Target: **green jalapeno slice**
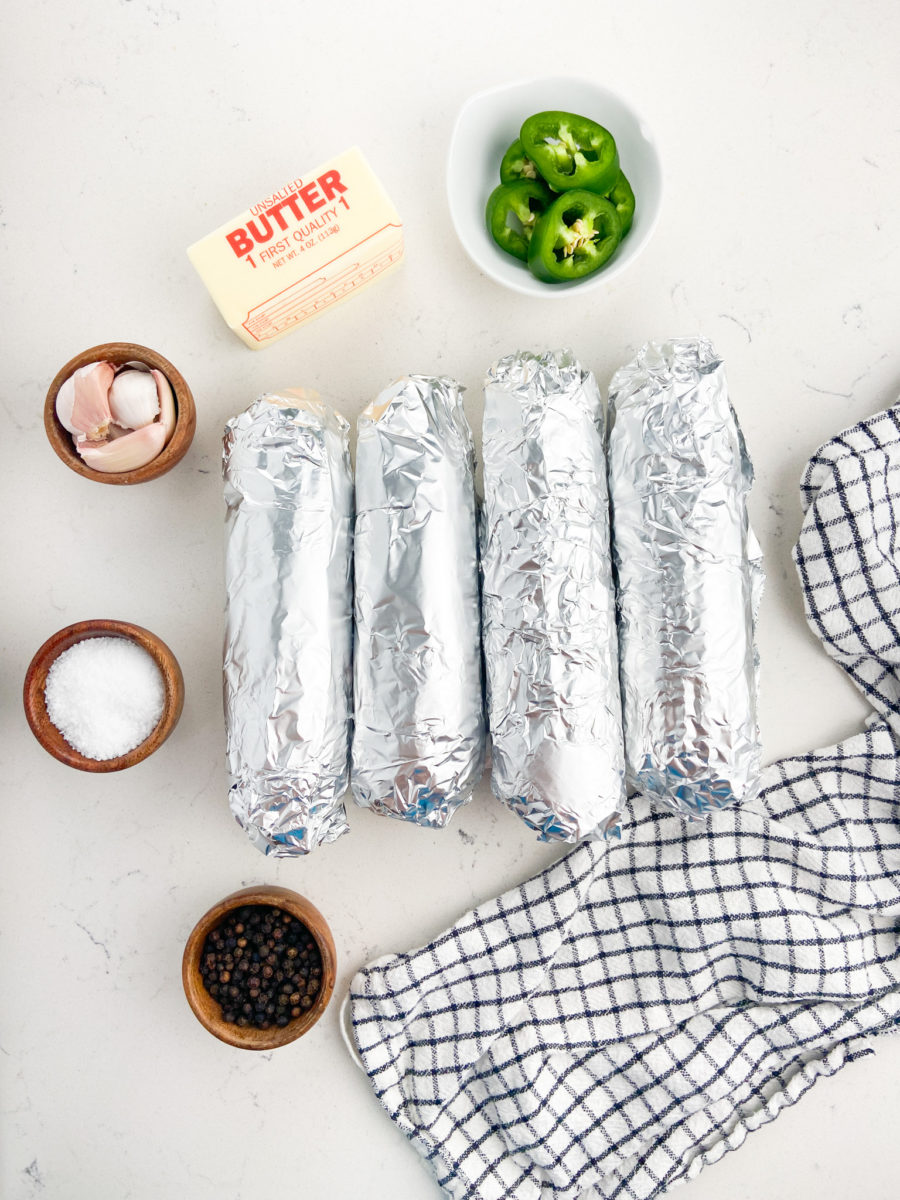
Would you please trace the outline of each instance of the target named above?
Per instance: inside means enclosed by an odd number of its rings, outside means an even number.
[[[499,185],[490,195],[486,208],[486,220],[488,229],[497,245],[506,252],[526,262],[528,258],[528,249],[536,223],[552,202],[552,194],[543,182],[536,180],[521,179],[514,182]]]
[[[621,228],[621,238],[625,236],[629,231],[632,225],[635,211],[635,196],[630,184],[621,170],[615,185],[608,194],[608,198],[614,206],[619,217]]]
[[[520,139],[517,138],[510,146],[503,156],[500,166],[500,178],[502,183],[510,183],[520,179],[528,179],[535,180],[540,178],[534,163],[526,156]]]
[[[560,192],[577,188],[591,190],[603,195],[615,185],[619,172],[618,150],[612,134],[601,125],[585,117],[562,111],[546,111],[532,115],[522,125],[520,136],[524,152],[550,187]]]
[[[578,280],[592,274],[608,261],[621,240],[621,223],[615,207],[609,199],[583,189],[574,189],[559,196],[539,219],[532,235],[528,251],[528,265],[535,277],[549,283]]]

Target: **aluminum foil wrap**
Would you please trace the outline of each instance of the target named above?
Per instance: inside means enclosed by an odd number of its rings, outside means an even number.
[[[624,792],[624,755],[604,442],[604,407],[595,379],[567,350],[539,354],[515,353],[496,362],[486,377],[483,433],[484,503],[482,531],[483,633],[489,722],[492,739],[492,790],[546,840],[576,841],[616,830]]]
[[[691,338],[644,346],[633,361],[616,373],[610,387],[612,429],[609,444],[609,466],[620,627],[620,649],[628,782],[688,818],[753,797],[760,783],[760,745],[757,718],[758,662],[754,624],[763,581],[760,549],[749,525],[747,499],[754,474],[735,414],[729,402],[723,365],[708,340]]]
[[[358,805],[424,826],[443,827],[471,794],[482,773],[485,741],[481,673],[473,443],[462,405],[462,387],[451,379],[409,376],[388,387],[359,417],[356,471],[357,509],[355,532],[355,726],[352,751],[352,790]]]
[[[226,505],[226,626],[224,660],[224,695],[231,810],[259,850],[277,857],[304,854],[348,830],[342,798],[347,786],[352,705],[352,609],[351,554],[353,495],[346,420],[309,392],[262,396],[226,426],[223,457]]]

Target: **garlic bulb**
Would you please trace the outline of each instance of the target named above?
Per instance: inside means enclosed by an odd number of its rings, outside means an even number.
[[[118,425],[128,429],[136,430],[150,424],[160,412],[160,403],[157,383],[150,371],[135,369],[126,369],[116,375],[109,390],[109,409],[113,419]]]
[[[76,448],[86,464],[96,471],[107,473],[125,472],[137,469],[152,461],[162,450],[166,440],[166,430],[161,422],[154,421],[103,444],[76,443]]]
[[[177,421],[176,399],[171,384],[163,373],[140,362],[127,362],[117,370],[113,363],[97,362],[78,368],[59,388],[56,401],[56,412],[60,422],[72,436],[75,448],[86,464],[99,472],[114,473],[131,471],[143,466],[157,457],[173,435]]]
[[[95,362],[80,367],[60,386],[56,400],[56,414],[61,424],[79,441],[86,438],[90,442],[102,441],[107,435],[111,417],[108,396],[115,372],[113,365],[107,362]]]

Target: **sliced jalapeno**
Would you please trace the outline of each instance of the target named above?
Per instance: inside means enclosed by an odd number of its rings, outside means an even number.
[[[552,194],[542,181],[522,179],[514,182],[500,185],[491,193],[486,206],[486,220],[489,232],[499,247],[508,253],[524,261],[528,260],[528,249],[536,222],[551,204]]]
[[[500,167],[500,178],[502,183],[510,183],[520,179],[528,179],[535,180],[541,178],[534,164],[525,154],[521,140],[517,138],[506,151],[502,159]]]
[[[635,198],[634,193],[626,177],[621,171],[615,185],[608,194],[608,198],[614,206],[619,217],[621,228],[621,238],[625,236],[632,226],[635,208]]]
[[[559,196],[538,220],[531,238],[528,253],[528,265],[535,277],[549,283],[577,280],[592,274],[606,263],[614,252],[621,238],[621,225],[615,206],[607,198],[583,189],[573,189]]]
[[[612,134],[601,125],[585,117],[562,111],[546,111],[532,115],[522,125],[520,136],[524,152],[550,187],[560,192],[577,188],[587,189],[603,195],[615,185],[619,172],[618,150]]]

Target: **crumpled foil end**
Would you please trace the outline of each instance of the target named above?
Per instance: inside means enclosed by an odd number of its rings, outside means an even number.
[[[316,800],[297,792],[295,782],[274,774],[263,779],[258,775],[246,781],[234,781],[229,792],[229,801],[232,813],[240,827],[246,832],[252,844],[263,854],[272,857],[291,857],[307,854],[320,845],[331,843],[349,830],[343,802],[330,799]]]
[[[757,714],[759,663],[755,624],[764,581],[760,547],[750,527],[746,503],[754,471],[728,394],[723,364],[707,338],[686,338],[644,345],[633,361],[617,371],[610,386],[609,468],[618,592],[621,672],[629,785],[691,820],[754,796],[760,788],[761,753]]]
[[[348,786],[352,675],[351,554],[353,495],[347,421],[313,392],[292,389],[264,395],[226,424],[223,457],[226,507],[226,626],[224,656],[224,694],[231,811],[252,842],[264,854],[281,857],[305,854],[349,830],[342,797]]]
[[[378,795],[370,788],[361,771],[355,777],[354,798],[357,805],[369,809],[378,815],[402,820],[425,828],[442,829],[446,827],[460,807],[470,801],[476,783],[464,780],[461,787],[447,791],[446,780],[427,769],[412,762],[399,765],[391,793]]]
[[[491,790],[546,841],[576,841],[614,834],[624,799],[624,756],[604,444],[605,422],[602,398],[594,378],[567,349],[537,354],[520,351],[496,361],[486,375],[483,444],[485,496],[482,521],[483,627],[487,704],[492,741]]]

